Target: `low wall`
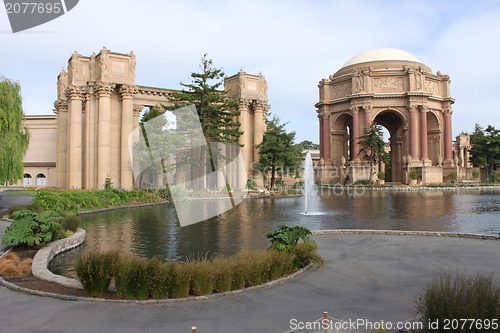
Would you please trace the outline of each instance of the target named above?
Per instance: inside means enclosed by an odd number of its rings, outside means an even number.
[[[49,243],[37,252],[33,260],[32,267],[32,274],[39,279],[59,284],[68,287],[79,289],[83,289],[81,283],[77,280],[52,273],[48,268],[48,266],[54,257],[59,254],[79,246],[84,242],[86,233],[85,229],[78,229],[75,234],[69,237]]]
[[[311,232],[314,235],[331,235],[354,234],[383,235],[415,236],[426,236],[443,237],[466,238],[486,240],[500,240],[500,236],[494,235],[489,235],[469,233],[440,232],[428,231],[412,231],[390,230],[379,230],[347,229],[334,229],[332,230],[320,230]]]

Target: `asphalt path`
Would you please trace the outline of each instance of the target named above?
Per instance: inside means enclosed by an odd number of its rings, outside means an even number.
[[[368,323],[390,322],[395,324],[415,317],[414,299],[429,279],[435,277],[443,270],[460,270],[469,273],[494,274],[496,281],[500,283],[500,262],[497,257],[500,252],[500,241],[439,237],[376,235],[323,235],[314,237],[319,245],[319,250],[325,261],[323,268],[310,270],[297,278],[279,285],[242,294],[208,300],[161,304],[121,304],[69,301],[30,295],[0,287],[0,332],[162,332],[189,333],[192,326],[198,327],[198,333],[285,332],[300,322],[312,321],[321,318],[323,312],[328,311],[332,317],[351,321],[363,320]],[[364,327],[357,327],[362,332]]]

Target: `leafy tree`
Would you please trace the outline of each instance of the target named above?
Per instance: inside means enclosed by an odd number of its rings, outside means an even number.
[[[29,134],[26,127],[23,126],[24,115],[22,107],[21,88],[19,83],[3,78],[0,80],[0,184],[12,184],[23,178],[23,159],[29,144]]]
[[[488,169],[490,174],[494,170],[500,166],[500,130],[490,125],[489,124],[485,130],[478,124],[476,124],[474,132],[470,135],[471,149],[469,150],[470,154],[470,161],[477,167],[484,167]]]
[[[271,180],[270,187],[273,188],[276,180],[276,174],[291,174],[299,169],[301,165],[302,150],[299,144],[294,143],[296,132],[286,132],[285,127],[286,124],[280,124],[280,120],[278,116],[273,116],[270,120],[266,119],[267,130],[264,134],[262,143],[257,146],[260,150],[260,159],[255,168],[265,173],[269,172],[271,176]]]
[[[200,73],[191,73],[191,83],[187,84],[181,83],[184,88],[181,92],[172,92],[172,100],[176,104],[168,109],[176,109],[187,104],[194,104],[196,108],[206,142],[208,143],[206,151],[202,149],[200,158],[203,159],[207,158],[213,170],[216,170],[215,163],[218,160],[224,160],[226,157],[222,149],[216,149],[210,143],[238,144],[238,138],[242,133],[240,130],[240,124],[238,120],[239,112],[237,109],[238,101],[227,97],[227,91],[222,89],[225,75],[221,68],[213,68],[213,61],[204,53],[200,67]]]
[[[373,168],[376,162],[383,162],[388,164],[390,160],[390,155],[385,151],[385,147],[386,143],[383,139],[383,134],[381,126],[376,124],[375,122],[372,122],[367,130],[366,129],[365,135],[359,137],[360,152],[358,153],[363,155],[364,159],[368,161],[370,166],[370,179],[369,177],[370,184],[373,180]]]
[[[319,144],[316,144],[309,140],[306,140],[299,143],[299,146],[300,144],[302,150],[315,150],[320,149],[320,148]]]

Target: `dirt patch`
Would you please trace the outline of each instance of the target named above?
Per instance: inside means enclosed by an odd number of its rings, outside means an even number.
[[[52,282],[41,280],[30,274],[14,277],[2,276],[5,280],[20,287],[35,290],[69,296],[88,297],[83,290],[76,289],[63,286]],[[16,255],[22,260],[27,259],[33,259],[38,250],[37,249],[23,248],[15,247],[11,252]],[[114,299],[123,299],[115,293],[110,293],[99,297],[99,298]]]

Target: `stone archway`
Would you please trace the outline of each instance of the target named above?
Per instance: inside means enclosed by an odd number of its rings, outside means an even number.
[[[390,155],[391,162],[386,167],[385,173],[386,175],[386,181],[391,182],[402,182],[403,178],[402,170],[403,168],[403,157],[406,152],[406,148],[403,144],[404,140],[405,126],[406,122],[403,115],[399,111],[392,109],[387,109],[378,113],[374,118],[374,122],[386,128],[390,135],[389,139]]]
[[[431,111],[427,112],[427,124],[428,156],[431,161],[432,165],[441,165],[443,161],[443,157],[441,144],[443,140],[442,139],[442,135],[441,126],[438,118],[436,114]]]
[[[335,165],[342,165],[348,161],[355,159],[352,149],[353,145],[353,139],[351,135],[352,131],[352,123],[353,125],[352,115],[346,113],[342,113],[335,118],[332,122],[333,122],[331,129],[331,148],[330,155],[334,166]]]

